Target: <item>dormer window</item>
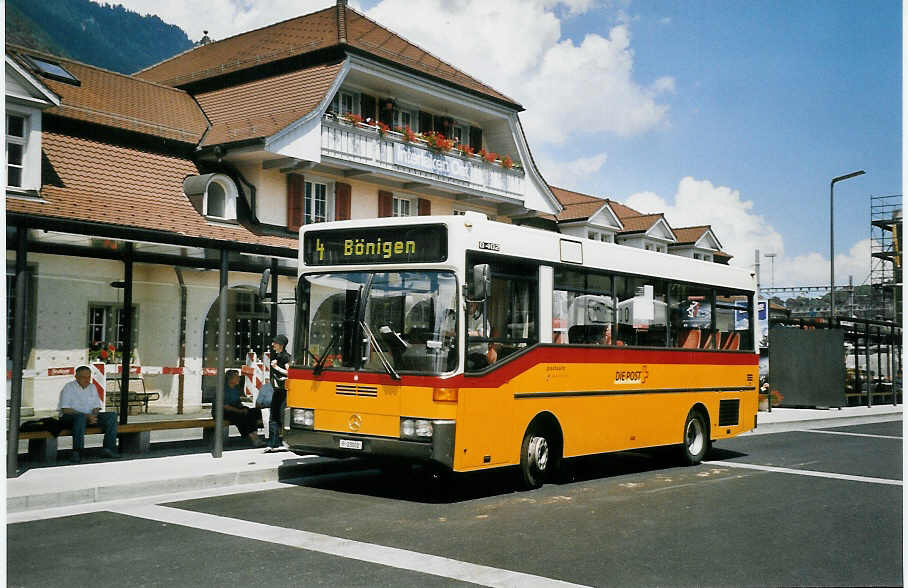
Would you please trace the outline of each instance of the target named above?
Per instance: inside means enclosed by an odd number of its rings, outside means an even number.
[[[237,204],[238,190],[232,179],[224,174],[216,173],[203,175],[189,176],[184,181],[184,192],[198,211],[209,219],[224,221],[235,221],[237,217]]]
[[[227,176],[222,174],[215,174],[209,182],[207,187],[203,204],[203,214],[213,219],[226,220],[236,220],[236,204],[237,190],[235,185],[231,179]]]

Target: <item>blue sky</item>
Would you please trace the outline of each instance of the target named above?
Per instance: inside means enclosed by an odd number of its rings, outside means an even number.
[[[828,284],[829,180],[860,168],[868,174],[836,185],[836,273],[843,284],[851,273],[860,284],[869,274],[869,197],[901,193],[901,3],[897,1],[615,0],[349,0],[352,7],[525,105],[521,120],[542,173],[553,185],[619,200],[646,212],[664,212],[673,226],[711,224],[736,265],[752,266],[754,248],[776,253],[775,285]],[[195,40],[206,27],[216,40],[332,5],[332,0],[126,0],[125,6],[179,25]]]
[[[867,175],[836,185],[837,248],[846,247],[869,235],[869,195],[901,193],[901,11],[899,2],[634,2],[625,8],[631,15],[636,78],[642,82],[671,74],[675,79],[675,93],[664,100],[670,105],[669,126],[627,139],[603,137],[610,157],[598,176],[586,179],[584,187],[623,197],[645,190],[668,196],[676,189],[678,179],[688,175],[739,189],[785,238],[786,254],[795,255],[828,250],[828,185],[832,177],[865,168]],[[565,20],[564,35],[579,40],[591,30],[602,32],[614,22],[614,9],[600,7],[583,16]]]

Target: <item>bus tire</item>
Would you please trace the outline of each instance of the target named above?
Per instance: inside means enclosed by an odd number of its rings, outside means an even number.
[[[695,408],[690,410],[685,420],[683,431],[682,454],[683,461],[687,465],[696,465],[700,463],[705,456],[710,446],[709,431],[702,413]]]
[[[527,489],[535,489],[541,487],[546,480],[551,478],[552,473],[556,468],[558,460],[557,447],[549,430],[534,425],[529,428],[523,438],[521,449],[520,469],[522,485]]]

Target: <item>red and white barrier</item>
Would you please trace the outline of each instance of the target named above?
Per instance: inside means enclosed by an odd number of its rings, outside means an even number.
[[[190,375],[217,376],[217,368],[207,368],[193,369],[175,366],[147,366],[131,365],[129,371],[130,375],[134,376],[143,375]],[[22,370],[22,377],[74,375],[77,366],[69,366],[65,367],[53,367],[42,369],[30,369]],[[122,364],[107,364],[95,363],[90,366],[104,366],[102,367],[93,367],[93,375],[95,370],[104,375],[105,380],[107,375],[122,374]],[[268,379],[268,369],[263,367],[264,379]],[[11,370],[7,370],[7,380],[11,380],[12,374]],[[242,369],[246,374],[246,365]]]
[[[91,380],[97,391],[102,406],[105,406],[106,400],[106,377],[105,375],[106,365],[102,363],[94,363],[89,365],[91,369]]]

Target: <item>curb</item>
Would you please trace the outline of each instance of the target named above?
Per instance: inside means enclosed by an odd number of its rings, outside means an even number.
[[[746,436],[775,433],[805,429],[817,429],[850,426],[895,421],[902,419],[902,412],[900,410],[887,413],[870,415],[839,417],[805,419],[764,423],[758,422],[756,429],[741,435]]]
[[[350,463],[352,461],[306,456],[297,459],[306,459],[305,463],[295,463],[286,465],[258,467],[254,469],[214,473],[197,476],[183,476],[174,478],[117,484],[100,484],[96,486],[71,490],[63,490],[18,496],[7,497],[7,513],[13,513],[58,508],[121,500],[134,499],[197,491],[293,480],[366,468],[365,464]]]

